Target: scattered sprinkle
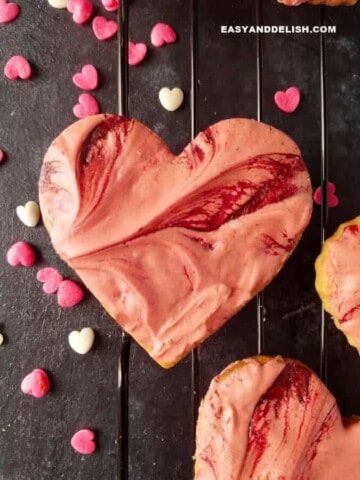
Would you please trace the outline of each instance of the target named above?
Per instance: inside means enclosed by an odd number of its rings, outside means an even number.
[[[112,20],[108,20],[102,16],[96,16],[93,20],[92,27],[95,35],[97,39],[102,41],[107,40],[113,37],[117,33],[118,29],[118,23]]]
[[[32,74],[32,70],[30,65],[27,59],[20,55],[16,55],[9,59],[4,67],[4,71],[5,75],[8,79],[13,80],[19,79],[26,80],[30,78]]]
[[[0,0],[0,23],[7,23],[11,22],[16,19],[20,12],[20,10],[19,6],[15,3],[7,3],[7,0]]]
[[[4,159],[5,155],[4,151],[0,149],[0,161],[1,163]]]
[[[161,104],[166,110],[171,111],[175,111],[180,107],[183,102],[184,96],[183,92],[180,88],[176,87],[171,90],[167,87],[163,87],[159,92],[159,99]]]
[[[0,345],[4,345],[3,344],[5,340],[3,334],[0,333]]]
[[[24,378],[21,384],[21,391],[25,394],[30,395],[36,398],[42,398],[47,394],[50,389],[50,382],[49,378],[47,374],[44,370],[40,369],[35,369]]]
[[[88,64],[83,66],[81,71],[73,75],[72,79],[74,84],[78,87],[84,90],[95,90],[98,85],[98,73],[96,68],[92,64]]]
[[[73,307],[74,306],[82,301],[84,297],[84,292],[81,286],[75,282],[71,280],[63,280],[58,287],[57,296],[59,306],[65,308]]]
[[[339,198],[335,195],[336,188],[334,183],[330,182],[329,181],[327,186],[328,198],[328,206],[332,208],[338,206],[339,202]],[[314,202],[321,206],[322,202],[322,189],[320,185],[315,191],[314,194],[313,199],[314,197]]]
[[[16,207],[16,214],[23,224],[29,227],[35,227],[39,223],[40,217],[40,210],[38,204],[34,201],[28,201],[24,206],[22,205]]]
[[[87,429],[83,429],[74,434],[71,440],[71,445],[76,452],[83,454],[90,454],[94,453],[96,449],[96,445],[94,441],[95,435],[93,431]]]
[[[129,65],[134,66],[142,62],[144,59],[147,53],[147,48],[146,44],[142,43],[135,43],[130,41],[129,43],[128,50],[128,61]]]
[[[36,277],[39,282],[43,283],[42,287],[44,292],[48,294],[56,293],[58,289],[60,284],[63,280],[62,276],[56,268],[50,267],[46,267],[39,270]]]
[[[6,259],[10,266],[17,266],[21,265],[25,267],[30,267],[34,265],[36,259],[34,250],[28,243],[21,241],[11,246],[6,255]]]
[[[274,96],[274,100],[278,108],[284,112],[288,113],[292,113],[296,110],[299,105],[301,97],[300,90],[294,86],[289,88],[285,91],[277,91]]]
[[[79,96],[78,101],[79,103],[73,107],[73,112],[76,117],[80,119],[84,118],[88,116],[98,114],[100,110],[99,105],[96,99],[92,95],[84,93]]]
[[[93,8],[92,2],[89,0],[68,0],[67,5],[67,10],[72,13],[72,17],[75,23],[79,24],[83,24],[87,22],[90,18],[92,14]]]
[[[118,0],[101,0],[102,2],[102,4],[106,10],[112,12],[117,10],[119,6],[119,4]]]
[[[177,38],[176,32],[174,30],[170,25],[163,23],[158,23],[153,26],[151,33],[151,41],[152,45],[156,47],[160,47],[166,44],[171,44],[175,42]]]
[[[79,331],[76,330],[71,332],[68,337],[69,345],[76,353],[81,354],[87,354],[91,349],[93,345],[95,338],[95,334],[93,329],[89,327],[85,327]]]
[[[68,0],[48,0],[49,5],[54,8],[59,9],[65,9],[67,6]]]

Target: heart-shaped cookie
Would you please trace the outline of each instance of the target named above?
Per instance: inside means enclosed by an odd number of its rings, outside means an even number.
[[[86,285],[122,327],[134,337],[158,363],[166,367],[173,365],[221,326],[275,276],[295,247],[310,218],[313,203],[309,176],[297,146],[290,138],[273,127],[249,119],[230,119],[217,123],[198,135],[178,156],[173,155],[160,138],[138,121],[111,115],[97,115],[75,123],[64,131],[50,146],[43,163],[40,182],[40,205],[44,221],[57,252],[78,274]]]
[[[301,363],[279,357],[257,357],[233,363],[214,379],[200,407],[197,429],[195,475],[195,480],[335,480],[359,478],[360,460],[358,443],[360,439],[360,422],[353,420],[343,421],[334,398],[315,374]]]

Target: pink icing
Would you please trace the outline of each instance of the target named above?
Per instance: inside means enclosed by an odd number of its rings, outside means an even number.
[[[277,357],[262,364],[255,359],[248,359],[231,365],[213,380],[200,408],[197,432],[196,463],[195,480],[247,480],[251,479],[286,480],[335,480],[342,478],[352,478],[353,473],[359,470],[360,458],[357,453],[357,443],[360,438],[360,423],[354,423],[344,426],[334,398],[314,373],[299,363]]]
[[[294,248],[309,220],[312,208],[312,193],[308,174],[296,144],[280,131],[252,120],[236,119],[222,121],[203,132],[176,157],[159,138],[139,122],[114,116],[99,115],[77,122],[62,133],[53,143],[45,157],[40,180],[40,204],[44,220],[56,250],[77,272],[83,281],[116,320],[164,367],[173,364],[219,327],[273,278]]]

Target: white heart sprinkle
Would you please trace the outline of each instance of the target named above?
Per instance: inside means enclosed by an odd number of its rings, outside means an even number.
[[[52,7],[60,9],[68,7],[67,6],[67,1],[69,0],[48,0],[48,2]]]
[[[174,111],[178,109],[181,105],[183,103],[184,97],[183,91],[180,88],[176,87],[171,90],[167,87],[163,87],[159,92],[159,99],[161,104],[166,110],[170,111]]]
[[[79,331],[73,331],[69,334],[68,339],[70,346],[76,353],[80,354],[84,354],[88,353],[91,349],[93,345],[95,338],[95,334],[92,328],[87,327]]]
[[[4,337],[0,332],[0,344],[1,346],[4,342]]]
[[[30,201],[25,204],[25,206],[21,205],[16,208],[17,217],[18,216],[22,223],[29,227],[35,227],[38,223],[40,219],[40,211],[39,207],[37,203],[33,201]]]

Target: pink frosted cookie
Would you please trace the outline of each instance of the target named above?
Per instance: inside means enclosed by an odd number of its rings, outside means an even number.
[[[309,176],[297,145],[283,133],[273,127],[247,119],[230,119],[217,123],[198,135],[180,154],[174,156],[160,138],[138,121],[112,115],[99,115],[87,118],[70,126],[53,143],[45,156],[40,179],[40,203],[43,219],[56,251],[78,274],[84,283],[122,327],[136,339],[158,363],[166,367],[173,365],[204,339],[219,328],[257,293],[271,281],[293,251],[310,219],[313,201]]]
[[[314,5],[317,5],[324,4],[328,6],[352,6],[356,4],[358,0],[278,0],[279,3],[282,3],[288,6],[298,6],[302,4],[307,3]]]

